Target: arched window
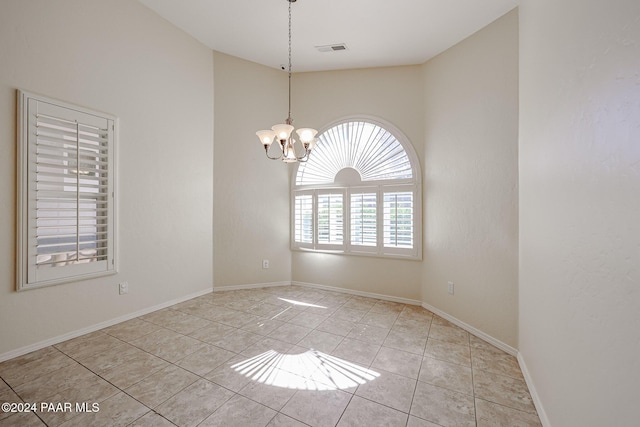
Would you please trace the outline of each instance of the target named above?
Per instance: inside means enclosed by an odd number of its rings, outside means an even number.
[[[292,191],[292,248],[324,252],[336,252],[359,255],[382,256],[421,259],[421,208],[420,167],[414,150],[406,137],[392,126],[377,119],[363,118],[348,118],[331,125],[319,135],[318,141],[307,162],[298,164]]]

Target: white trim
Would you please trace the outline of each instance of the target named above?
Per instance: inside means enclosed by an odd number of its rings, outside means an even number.
[[[539,418],[541,423],[545,427],[551,427],[551,424],[545,411],[540,398],[538,394],[534,385],[533,380],[529,372],[521,352],[518,352],[517,359],[534,404]]]
[[[409,299],[374,293],[354,290],[324,285],[315,284],[303,282],[297,282],[293,281],[292,284],[300,286],[313,288],[342,293],[366,297],[401,303],[412,305],[421,305],[421,302],[418,300]]]
[[[206,289],[188,295],[131,313],[109,320],[83,328],[52,338],[48,339],[23,347],[0,354],[0,362],[1,362],[53,345],[117,324],[171,306],[212,292],[212,289]]]
[[[213,291],[214,292],[237,290],[253,289],[269,287],[289,286],[293,283],[289,282],[268,282],[266,283],[246,284],[242,285],[238,285],[220,286],[218,287],[214,286]]]
[[[421,306],[426,309],[460,327],[475,336],[487,342],[513,356],[518,356],[518,350],[510,345],[506,344],[499,340],[452,316],[422,301]]]

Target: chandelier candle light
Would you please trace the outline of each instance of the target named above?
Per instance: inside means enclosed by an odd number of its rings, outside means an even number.
[[[304,153],[301,157],[297,155],[294,145],[296,141],[291,135],[294,129],[292,125],[291,110],[291,70],[292,66],[291,57],[291,4],[297,0],[287,0],[289,3],[288,11],[289,25],[288,44],[289,42],[288,59],[288,87],[289,93],[288,106],[288,116],[284,124],[276,124],[269,130],[259,130],[256,134],[265,148],[266,155],[269,159],[276,160],[282,159],[284,163],[306,162],[311,151],[315,145],[317,130],[309,128],[301,128],[296,131],[304,149]],[[281,152],[279,156],[273,157],[269,155],[269,149],[275,138],[279,141]]]

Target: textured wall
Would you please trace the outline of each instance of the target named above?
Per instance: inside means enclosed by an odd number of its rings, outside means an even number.
[[[638,383],[640,376],[640,4],[637,0],[595,0],[587,2],[576,0],[523,0],[521,5],[520,126],[520,300],[519,342],[521,354],[546,413],[540,415],[555,427],[638,426]]]
[[[215,92],[215,113],[214,246],[214,287],[277,282],[291,282],[291,258],[289,247],[289,166],[281,162],[267,159],[263,147],[254,133],[259,129],[269,129],[272,125],[285,121],[287,110],[287,75],[281,71],[216,52],[214,56]],[[262,259],[270,260],[270,269],[262,269]]]
[[[424,166],[425,242],[423,273],[423,301],[459,319],[513,347],[517,347],[518,239],[517,139],[518,135],[518,11],[512,11],[469,38],[424,64],[425,132]],[[447,293],[447,281],[454,281],[454,296]]]
[[[0,354],[81,329],[178,298],[211,288],[213,144],[213,71],[211,51],[169,24],[137,2],[118,0],[107,2],[96,0],[2,0],[0,6],[0,201]],[[110,113],[119,117],[120,131],[118,143],[119,229],[118,252],[120,271],[118,275],[15,293],[15,244],[16,138],[15,134],[16,88],[27,90]],[[129,295],[118,296],[118,281],[129,282]]]

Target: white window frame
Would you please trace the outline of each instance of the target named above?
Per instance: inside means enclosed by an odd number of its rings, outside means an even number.
[[[17,236],[17,280],[16,289],[20,291],[93,278],[117,273],[116,246],[116,152],[117,118],[114,116],[29,92],[17,90],[18,117]],[[53,123],[74,122],[77,130],[98,124],[104,135],[95,141],[106,141],[106,155],[92,160],[100,174],[107,177],[88,179],[82,184],[82,175],[76,172],[77,181],[69,184],[77,190],[74,208],[58,208],[54,215],[77,215],[76,241],[79,246],[83,228],[96,228],[93,241],[103,246],[102,253],[99,249],[78,262],[83,250],[76,245],[76,258],[56,263],[37,261],[37,223],[36,215],[38,211],[37,178],[37,164],[38,146],[37,123],[48,119],[38,119],[38,111],[52,111],[56,113]],[[95,205],[97,226],[87,225],[83,227],[79,220],[87,211],[86,205]],[[87,201],[82,208],[80,188],[96,187],[96,202]],[[50,152],[49,156],[65,156],[70,148],[62,148],[56,154],[57,147],[44,149]],[[80,160],[80,148],[92,154],[91,144],[86,150],[87,143],[81,143],[76,149]],[[80,172],[81,163],[74,167]],[[95,217],[90,214],[86,218],[90,220]],[[64,177],[69,172],[65,168]],[[53,210],[48,206],[49,214]]]
[[[296,185],[296,177],[298,172],[299,164],[294,168],[291,182],[291,249],[299,251],[309,251],[325,253],[337,253],[349,255],[422,260],[422,208],[421,171],[417,156],[411,144],[404,134],[391,124],[381,119],[368,116],[349,116],[328,125],[321,130],[320,135],[335,126],[353,121],[364,121],[377,125],[391,133],[400,143],[404,149],[411,164],[413,177],[409,179],[395,179],[375,181],[363,181],[356,183],[328,183],[308,185]],[[411,192],[413,196],[413,248],[388,247],[384,245],[383,227],[384,203],[384,193]],[[376,222],[377,244],[373,246],[351,244],[351,195],[360,193],[376,193]],[[318,244],[318,194],[341,192],[343,196],[343,245]],[[313,243],[296,242],[295,200],[298,195],[312,195],[313,217]]]

